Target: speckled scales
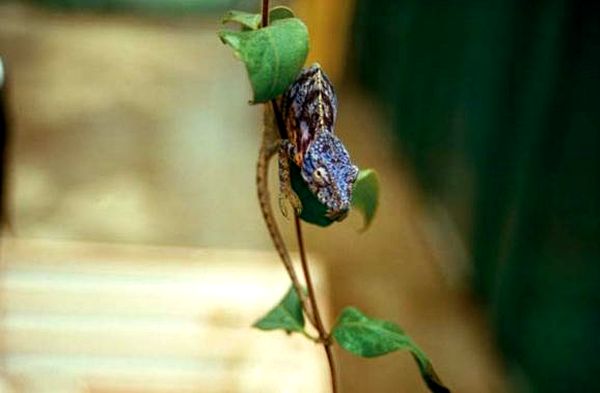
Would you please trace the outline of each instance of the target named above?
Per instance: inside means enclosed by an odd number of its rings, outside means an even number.
[[[310,145],[321,131],[333,133],[337,112],[337,101],[332,84],[319,65],[316,64],[303,70],[294,83],[284,94],[282,101],[282,112],[285,120],[288,139],[292,142],[295,148],[292,158],[297,165],[301,167],[304,156]]]
[[[350,207],[353,185],[358,174],[358,168],[352,164],[349,154],[344,145],[334,133],[337,110],[337,101],[332,84],[319,65],[315,64],[301,72],[297,79],[283,95],[281,99],[281,110],[286,129],[286,138],[281,143],[285,148],[280,150],[280,155],[286,156],[279,162],[285,164],[287,159],[291,160],[300,168],[302,177],[311,191],[327,209],[327,216],[338,221],[345,217]],[[289,183],[288,167],[280,164],[280,175],[281,193],[286,196],[297,210],[299,206]]]

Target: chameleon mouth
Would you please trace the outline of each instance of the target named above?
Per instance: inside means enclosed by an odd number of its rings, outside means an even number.
[[[333,211],[329,211],[326,215],[328,218],[334,221],[341,221],[347,217],[349,210],[350,209],[343,209],[345,210]]]

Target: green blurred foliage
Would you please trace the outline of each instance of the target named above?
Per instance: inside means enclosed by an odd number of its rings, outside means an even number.
[[[172,13],[196,11],[221,11],[225,9],[234,7],[244,9],[248,9],[250,0],[34,0],[35,2],[52,7],[66,9],[85,9],[109,11],[131,10],[134,11],[151,12]],[[252,6],[256,7],[256,1],[252,1]]]
[[[528,392],[552,392],[594,391],[599,367],[600,340],[596,337],[600,321],[600,2],[569,0],[527,1],[521,0],[461,1],[383,0],[376,2],[359,0],[356,12],[353,47],[359,78],[389,108],[400,152],[410,162],[427,195],[446,204],[463,232],[474,265],[473,287],[487,305],[507,361],[527,379]]]

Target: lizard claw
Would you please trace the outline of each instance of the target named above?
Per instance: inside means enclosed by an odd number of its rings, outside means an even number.
[[[302,203],[296,193],[292,191],[288,197],[290,202],[290,203],[294,209],[295,213],[299,216],[301,214],[302,210]]]
[[[279,207],[282,214],[287,220],[288,217],[288,212],[286,204],[286,197],[282,194],[280,194],[279,197],[278,201],[279,203]]]
[[[283,194],[283,193],[279,195],[279,207],[281,212],[283,216],[287,219],[289,218],[288,214],[288,210],[286,202],[289,201],[294,210],[295,214],[299,216],[302,211],[302,203],[298,196],[297,196],[295,192],[289,192],[287,196]]]

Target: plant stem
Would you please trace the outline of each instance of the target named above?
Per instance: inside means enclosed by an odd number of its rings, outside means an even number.
[[[316,328],[319,334],[319,339],[322,343],[327,356],[330,372],[333,393],[337,393],[337,386],[336,369],[332,351],[330,337],[323,323],[317,303],[315,292],[306,256],[300,220],[297,214],[294,215],[296,235],[298,242],[302,268],[304,275],[313,312],[316,324]]]
[[[329,334],[325,328],[318,308],[313,284],[309,269],[304,246],[300,220],[296,212],[294,215],[296,235],[298,242],[302,267],[308,291],[309,298],[314,319],[314,323],[319,335],[318,341],[323,345],[328,361],[331,379],[332,389],[333,393],[339,392],[337,386],[336,369],[333,354],[331,348],[331,343]],[[271,100],[271,103],[281,138],[285,138],[285,128],[276,100]],[[261,24],[263,28],[269,25],[269,0],[262,0],[262,17]],[[313,339],[312,337],[305,333],[307,337]],[[299,292],[299,296],[303,295]]]
[[[269,22],[269,0],[262,0],[262,27],[264,27],[268,26]]]

